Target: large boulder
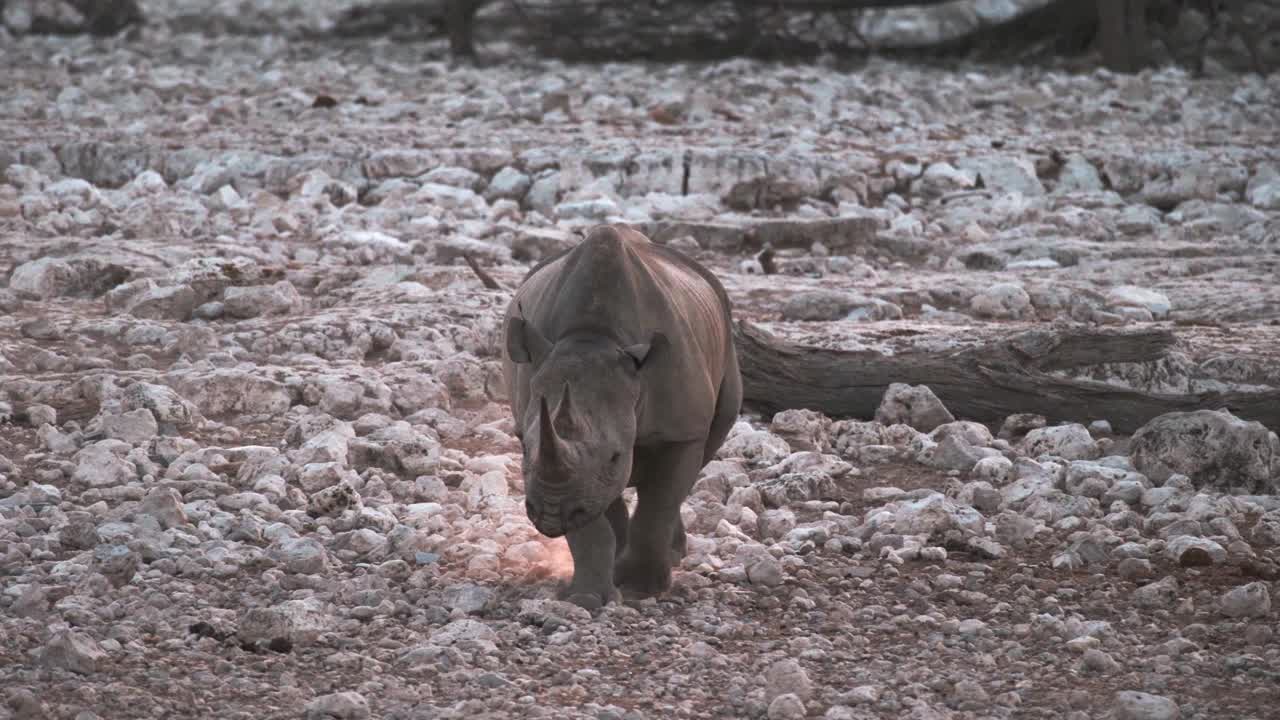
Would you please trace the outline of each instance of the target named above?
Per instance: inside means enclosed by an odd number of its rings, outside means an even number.
[[[885,425],[904,424],[923,432],[929,432],[941,425],[955,421],[955,418],[930,388],[924,385],[913,386],[902,383],[892,383],[887,389],[877,410],[875,420]]]
[[[138,381],[127,387],[121,396],[121,411],[126,412],[142,409],[148,409],[161,426],[185,427],[199,419],[199,411],[189,402],[168,386]]]
[[[40,656],[43,666],[54,669],[66,670],[82,675],[89,675],[95,673],[101,664],[107,660],[107,654],[93,637],[66,628],[56,633],[43,649]]]
[[[63,260],[51,257],[42,257],[21,265],[14,269],[10,277],[9,288],[21,296],[43,300],[67,294],[75,289],[79,281],[79,275],[71,265]]]
[[[1034,164],[1029,158],[1013,156],[977,156],[962,159],[957,164],[958,169],[974,174],[981,186],[998,193],[1018,193],[1030,197],[1045,195],[1045,189],[1037,176]]]
[[[1099,456],[1100,450],[1097,443],[1085,427],[1077,423],[1037,428],[1027,433],[1020,444],[1020,448],[1027,457],[1035,458],[1045,455],[1060,457],[1069,460],[1092,460]]]
[[[1113,703],[1113,717],[1117,720],[1177,720],[1180,715],[1180,710],[1177,704],[1172,700],[1163,696],[1134,691],[1123,691],[1116,693]]]
[[[1250,175],[1246,168],[1227,160],[1187,157],[1180,153],[1147,158],[1148,175],[1138,195],[1138,199],[1161,210],[1168,211],[1187,201],[1195,199],[1214,200],[1222,193],[1245,192]]]
[[[893,512],[893,531],[900,534],[939,536],[950,530],[957,530],[970,535],[982,534],[984,530],[984,518],[979,512],[970,506],[960,505],[939,493],[933,493],[920,499],[901,503]]]
[[[174,285],[170,286],[152,286],[135,295],[128,307],[128,312],[135,317],[144,319],[185,321],[190,319],[198,301],[195,291],[189,285]]]
[[[996,283],[974,295],[970,300],[970,312],[978,317],[1000,319],[1016,319],[1029,317],[1035,312],[1029,295],[1021,285],[1010,283]]]
[[[804,409],[790,409],[774,414],[770,428],[772,433],[784,439],[793,450],[826,452],[830,450],[831,445],[829,434],[832,425],[832,421],[816,411]]]
[[[855,320],[874,321],[902,318],[901,308],[894,304],[878,299],[838,290],[821,289],[793,294],[784,302],[780,311],[784,321],[816,321]]]
[[[1271,600],[1267,584],[1263,582],[1254,582],[1234,588],[1223,595],[1220,601],[1221,612],[1228,617],[1237,618],[1264,618],[1271,613]]]
[[[1172,308],[1171,303],[1166,295],[1157,291],[1134,286],[1118,286],[1109,291],[1106,298],[1109,305],[1116,307],[1144,308],[1150,312],[1152,317],[1156,319],[1161,319],[1167,317]]]
[[[245,319],[266,315],[281,315],[289,313],[301,306],[304,301],[294,286],[287,279],[271,285],[240,287],[228,287],[225,291],[223,300],[226,314],[235,318]]]
[[[515,168],[508,166],[499,171],[492,179],[484,192],[484,197],[491,202],[500,199],[512,199],[518,201],[522,199],[532,185],[532,179],[526,174]]]
[[[1081,155],[1075,154],[1067,158],[1060,171],[1054,190],[1057,193],[1084,192],[1101,192],[1106,188],[1098,170],[1090,161]]]
[[[1249,182],[1246,189],[1246,198],[1252,205],[1265,210],[1280,210],[1280,164],[1268,163],[1260,167],[1254,176]]]
[[[285,601],[274,606],[250,608],[241,618],[237,630],[238,639],[243,643],[254,645],[267,645],[285,640],[295,644],[310,644],[316,642],[321,635],[332,627],[334,619],[325,603],[316,598],[306,598]]]
[[[1136,432],[1130,443],[1130,459],[1136,469],[1159,484],[1174,474],[1187,475],[1198,488],[1211,488],[1229,492],[1239,490],[1256,494],[1280,493],[1280,438],[1259,423],[1241,420],[1225,410],[1200,410],[1191,412],[1167,413],[1152,420]]]

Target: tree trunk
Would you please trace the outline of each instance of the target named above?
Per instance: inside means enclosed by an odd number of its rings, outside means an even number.
[[[1114,71],[1127,73],[1129,60],[1125,36],[1125,28],[1126,0],[1096,0],[1098,10],[1099,24],[1098,40],[1105,65]]]
[[[74,35],[85,33],[103,36],[114,35],[131,26],[143,24],[146,18],[136,0],[64,0],[62,5],[52,2],[33,5],[30,26],[22,31],[33,34]],[[63,12],[70,8],[81,16],[78,22],[71,22]],[[4,2],[0,0],[0,13],[4,12]]]
[[[1147,0],[1097,0],[1099,22],[1099,38],[1104,64],[1113,71],[1124,73],[1138,72],[1145,64],[1149,40],[1146,20]]]
[[[1255,420],[1273,429],[1280,428],[1280,388],[1269,388],[1263,391],[1175,395],[1153,394],[1094,381],[1071,379],[1050,372],[1103,363],[1152,361],[1163,357],[1176,342],[1170,331],[1032,330],[995,342],[950,353],[912,352],[886,356],[877,352],[834,350],[783,343],[743,320],[734,329],[744,385],[744,405],[769,415],[785,409],[812,409],[837,418],[873,418],[889,383],[927,384],[957,418],[996,423],[1013,413],[1036,413],[1054,421],[1086,422],[1097,419],[1107,419],[1118,432],[1130,433],[1164,412],[1227,408],[1242,419]]]
[[[74,0],[73,5],[85,16],[85,27],[92,35],[113,35],[129,26],[143,22],[143,14],[136,0]]]
[[[337,19],[330,33],[342,37],[363,37],[385,35],[415,37],[433,37],[447,32],[449,0],[389,0],[365,5],[356,5],[343,12]]]
[[[981,27],[955,38],[923,47],[887,50],[889,54],[912,56],[922,53],[945,55],[973,55],[980,59],[1004,59],[1055,53],[1074,55],[1086,52],[1094,42],[1099,30],[1099,11],[1124,0],[1096,0],[1097,5],[1086,0],[1054,0],[1046,4],[1023,12],[1005,21]]]
[[[456,59],[474,60],[476,56],[474,44],[474,20],[481,3],[477,0],[447,0],[447,29],[449,38],[451,55]]]

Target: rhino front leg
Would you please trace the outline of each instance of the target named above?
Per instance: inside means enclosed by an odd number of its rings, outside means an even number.
[[[683,549],[684,531],[679,510],[695,481],[702,464],[704,442],[696,442],[666,445],[640,453],[640,474],[636,483],[638,503],[629,528],[628,544],[619,559],[614,574],[615,582],[626,597],[647,597],[662,593],[670,588],[673,559],[677,549]]]
[[[615,539],[615,554],[621,554],[625,549],[627,542],[628,530],[630,521],[629,514],[625,499],[621,496],[608,507],[605,515],[612,527]]]
[[[560,594],[560,598],[590,610],[596,609],[612,601],[621,600],[613,581],[613,568],[615,556],[615,531],[607,512],[580,529],[567,533],[567,540],[574,563],[574,573],[571,582]]]

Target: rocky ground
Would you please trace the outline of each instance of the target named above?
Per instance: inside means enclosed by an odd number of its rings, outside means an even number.
[[[949,347],[1035,325],[1176,326],[1183,345],[1163,362],[1088,368],[1090,377],[1155,392],[1280,386],[1280,77],[1191,77],[1175,69],[1134,76],[970,67],[935,69],[875,62],[857,70],[759,65],[573,67],[521,58],[479,71],[424,61],[421,45],[286,43],[273,36],[206,38],[164,25],[164,8],[137,39],[27,38],[0,41],[0,284],[0,583],[0,717],[453,718],[1272,718],[1280,704],[1280,654],[1271,597],[1280,587],[1280,443],[1265,428],[1216,412],[1160,418],[1132,438],[1111,434],[1103,416],[1055,427],[1023,415],[991,428],[957,419],[922,388],[892,387],[876,419],[829,419],[802,411],[743,419],[686,504],[691,547],[668,597],[591,613],[552,599],[571,568],[564,542],[542,539],[524,518],[518,452],[500,378],[496,333],[507,292],[485,289],[461,259],[470,253],[509,289],[530,265],[598,221],[629,221],[701,258],[723,278],[740,315],[792,340],[849,348]],[[776,275],[754,258],[762,238],[776,239]]]

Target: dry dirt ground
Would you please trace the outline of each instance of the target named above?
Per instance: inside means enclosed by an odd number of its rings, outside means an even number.
[[[1162,393],[1278,387],[1280,375],[1280,77],[1193,77],[1172,68],[1133,76],[984,67],[926,68],[872,61],[859,71],[732,61],[713,65],[576,67],[521,58],[478,70],[425,61],[420,44],[287,42],[271,35],[211,38],[170,28],[161,2],[158,23],[132,39],[26,38],[0,41],[0,645],[1,718],[1115,718],[1274,718],[1280,710],[1280,656],[1273,605],[1280,557],[1280,444],[1264,428],[1216,415],[1209,438],[1163,427],[1176,475],[1087,416],[1075,426],[940,424],[920,410],[861,419],[745,416],[686,504],[691,550],[664,598],[590,612],[552,599],[571,568],[563,542],[540,538],[524,517],[519,460],[495,342],[507,291],[484,289],[461,259],[470,253],[509,289],[535,261],[597,222],[628,221],[699,257],[722,278],[740,314],[793,341],[850,348],[947,350],[1030,326],[1172,326],[1182,340],[1161,362],[1086,368],[1095,379]],[[765,275],[754,254],[773,230],[779,273]]]

